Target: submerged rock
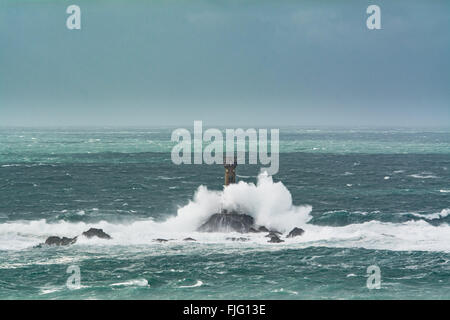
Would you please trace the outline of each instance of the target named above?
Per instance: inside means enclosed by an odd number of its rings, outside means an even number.
[[[97,237],[103,239],[111,239],[111,236],[104,232],[102,229],[90,228],[89,230],[82,233],[82,235],[88,238]]]
[[[264,237],[271,237],[269,238],[274,237],[278,237],[279,234],[282,234],[277,232],[271,231]]]
[[[157,238],[159,239],[154,239],[153,241],[161,243],[165,242],[169,242],[168,241],[167,239]]]
[[[289,238],[295,237],[297,236],[301,236],[305,231],[303,229],[296,227],[293,229],[292,229],[286,237]]]
[[[194,239],[189,237],[184,239],[182,240],[184,241],[197,241]]]
[[[203,224],[198,228],[198,231],[203,232],[231,232],[248,233],[253,228],[254,222],[254,218],[248,215],[232,212],[233,213],[224,212],[214,214]]]
[[[244,242],[249,240],[248,238],[240,237],[229,237],[231,238],[226,238],[226,240],[237,241]]]
[[[46,239],[45,244],[48,245],[65,246],[70,245],[76,243],[77,239],[77,237],[72,238],[62,237],[62,238],[55,236],[51,236]]]
[[[273,235],[268,242],[271,243],[281,243],[285,241],[281,239],[276,235]]]
[[[249,232],[252,233],[269,232],[269,228],[268,230],[265,226],[260,226],[260,227],[256,229],[256,228],[253,227],[249,229]]]

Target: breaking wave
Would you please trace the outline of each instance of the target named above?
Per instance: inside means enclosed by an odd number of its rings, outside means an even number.
[[[264,233],[246,234],[247,241],[243,243],[232,243],[233,246],[255,246],[267,248],[293,246],[357,247],[371,249],[439,251],[450,251],[450,226],[446,222],[450,212],[448,208],[433,214],[413,214],[417,219],[398,223],[384,222],[375,219],[361,223],[354,221],[346,225],[320,225],[311,223],[311,206],[294,206],[291,194],[282,182],[275,182],[265,173],[258,175],[257,184],[242,182],[225,187],[223,191],[213,191],[204,186],[200,186],[191,201],[186,205],[178,209],[176,215],[162,222],[158,222],[151,219],[133,221],[126,223],[116,223],[104,221],[96,223],[59,221],[54,223],[42,220],[8,222],[0,224],[0,250],[19,250],[33,247],[45,241],[46,237],[53,235],[71,237],[77,236],[91,227],[100,228],[112,236],[112,240],[88,239],[81,236],[74,246],[93,245],[148,245],[161,247],[182,244],[190,247],[207,243],[231,243],[225,239],[231,234],[213,233],[200,233],[195,231],[210,215],[224,209],[241,211],[254,217],[256,224],[280,230],[285,233],[294,227],[301,227],[306,231],[303,236],[290,239],[283,238],[286,242],[282,244],[268,244]],[[153,242],[156,237],[172,240],[163,244]],[[193,237],[198,241],[186,243],[182,240],[186,237]],[[431,222],[441,219],[444,223],[435,226]],[[339,211],[324,213],[326,215],[340,215]]]
[[[438,213],[428,214],[424,214],[412,213],[412,215],[418,217],[423,218],[427,220],[432,220],[441,219],[447,217],[450,213],[450,209],[443,209],[442,211]]]
[[[272,177],[263,172],[258,177],[257,184],[242,182],[225,187],[223,191],[213,191],[209,190],[204,186],[200,186],[194,196],[194,199],[185,206],[179,209],[176,217],[167,220],[164,224],[168,226],[173,230],[188,230],[193,231],[212,214],[218,212],[222,209],[232,210],[246,213],[254,218],[257,225],[263,225],[269,228],[277,229],[284,232],[292,229],[292,226],[304,226],[311,218],[310,213],[313,207],[309,206],[293,206],[291,194],[282,182],[273,182]]]

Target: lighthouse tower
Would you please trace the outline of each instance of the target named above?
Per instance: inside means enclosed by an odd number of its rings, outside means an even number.
[[[228,184],[236,183],[236,176],[235,169],[237,165],[236,155],[232,157],[226,157],[224,158],[225,178],[225,186],[230,185]]]

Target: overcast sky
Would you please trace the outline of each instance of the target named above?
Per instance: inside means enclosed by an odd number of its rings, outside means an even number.
[[[36,126],[71,125],[192,125],[193,120],[203,120],[205,125],[275,126],[290,125],[327,125],[450,126],[450,1],[381,0],[303,1],[267,0],[105,1],[46,1],[0,0],[0,125]],[[82,30],[66,29],[66,7],[71,4],[80,5],[82,13]],[[367,30],[366,25],[366,8],[370,3],[381,6],[381,30]]]

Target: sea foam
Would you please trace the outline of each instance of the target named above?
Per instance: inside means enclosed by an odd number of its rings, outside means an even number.
[[[289,231],[294,226],[304,226],[311,218],[310,214],[312,207],[307,205],[303,206],[293,206],[291,194],[282,182],[274,182],[272,178],[265,173],[261,173],[258,177],[257,184],[247,183],[243,181],[225,187],[223,191],[213,191],[209,190],[204,186],[200,186],[194,196],[194,199],[185,206],[179,209],[176,217],[167,220],[164,224],[173,230],[188,231],[193,231],[212,214],[219,212],[223,209],[239,211],[250,215],[254,218],[257,225],[263,225],[284,232]]]

